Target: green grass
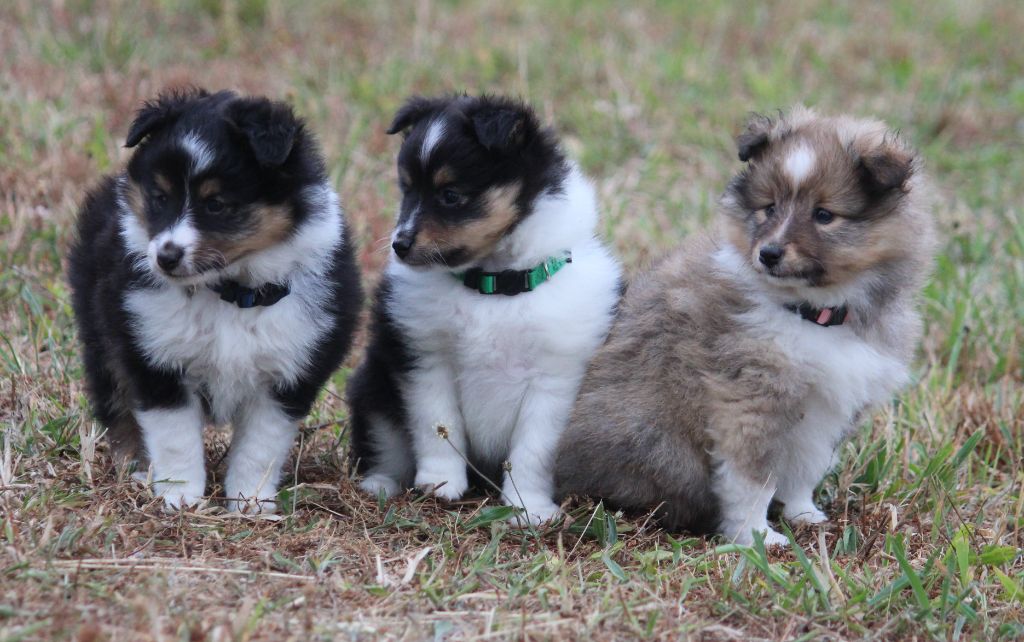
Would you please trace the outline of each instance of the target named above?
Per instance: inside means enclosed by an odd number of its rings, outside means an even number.
[[[647,3],[626,7],[605,0],[566,2],[283,3],[272,0],[114,2],[67,0],[57,3],[10,2],[0,5],[0,520],[0,639],[164,639],[592,638],[995,640],[1024,637],[1024,70],[1024,12],[1017,1]],[[738,165],[731,140],[750,110],[768,111],[802,101],[826,111],[878,116],[898,127],[920,148],[940,193],[935,213],[945,239],[925,299],[926,334],[915,366],[916,382],[841,449],[838,464],[819,489],[831,525],[795,532],[793,550],[780,553],[662,532],[648,519],[628,519],[591,506],[576,507],[565,522],[535,534],[509,530],[492,498],[445,506],[414,496],[383,503],[356,493],[345,464],[345,407],[338,397],[359,351],[336,376],[306,424],[277,520],[227,517],[214,507],[169,517],[138,484],[115,478],[85,403],[62,262],[77,204],[92,181],[124,163],[123,137],[137,104],[167,85],[187,83],[285,97],[317,132],[359,240],[367,281],[375,281],[397,201],[392,162],[398,143],[382,132],[405,95],[456,90],[508,92],[530,99],[597,183],[606,235],[632,272],[711,221],[716,197]],[[215,484],[226,439],[213,433],[208,444]]]

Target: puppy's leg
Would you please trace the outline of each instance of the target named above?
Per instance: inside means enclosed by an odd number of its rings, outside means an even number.
[[[360,488],[376,497],[382,490],[388,498],[401,491],[403,483],[407,483],[412,478],[413,456],[407,436],[389,420],[378,414],[372,414],[364,420],[371,424],[366,431],[366,438],[371,444],[372,462],[359,483]]]
[[[565,428],[575,397],[576,386],[568,386],[560,380],[535,379],[527,390],[512,437],[509,461],[510,467],[506,472],[502,490],[504,501],[511,505],[526,509],[523,518],[534,524],[539,524],[550,520],[559,514],[559,507],[554,502],[554,461],[559,438]]]
[[[830,429],[842,421],[822,408],[810,404],[804,416],[795,428],[783,462],[778,466],[779,482],[775,498],[784,503],[783,516],[792,523],[815,524],[827,521],[827,516],[814,504],[813,497],[814,489],[831,466],[834,450],[833,445],[834,435],[841,432]]]
[[[773,474],[767,471],[762,475],[753,475],[741,470],[729,460],[722,460],[718,465],[715,475],[713,486],[721,505],[721,518],[720,530],[723,535],[739,544],[748,545],[753,544],[752,530],[764,533],[765,546],[780,545],[788,545],[788,539],[770,527],[767,522],[767,511],[776,489],[776,481]]]
[[[724,362],[734,361],[740,365],[734,369],[717,373],[707,380],[712,398],[707,435],[713,442],[712,452],[716,468],[713,478],[713,487],[721,507],[721,533],[743,544],[752,544],[751,530],[765,532],[765,545],[785,545],[789,539],[768,527],[767,510],[779,482],[777,471],[786,460],[785,450],[789,447],[807,395],[807,384],[788,370],[788,361],[758,341],[739,341],[729,346],[722,356]]]
[[[420,359],[415,370],[408,375],[406,386],[409,424],[416,464],[415,486],[431,490],[442,499],[453,500],[460,498],[468,487],[467,470],[463,455],[468,456],[466,436],[462,417],[458,404],[456,385],[454,373],[445,361],[438,357],[428,356]]]
[[[204,493],[205,485],[205,473],[203,439],[204,422],[201,405],[195,395],[187,394],[183,404],[171,407],[151,407],[145,410],[136,410],[133,414],[141,429],[144,444],[149,458],[154,492],[163,498],[167,507],[176,510],[185,506],[199,503]]]
[[[228,458],[228,466],[225,482],[225,493],[228,499],[228,509],[236,511],[271,512],[276,509],[276,498],[283,464],[290,450],[297,431],[297,421],[284,412],[279,404],[268,396],[261,395],[240,410],[234,421],[234,430]]]

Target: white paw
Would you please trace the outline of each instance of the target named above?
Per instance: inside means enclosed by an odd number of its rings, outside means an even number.
[[[436,483],[421,481],[417,481],[416,486],[425,492],[446,501],[455,501],[461,499],[465,491],[468,487],[468,483],[459,484],[448,481],[440,481]]]
[[[791,508],[788,505],[783,508],[783,515],[786,520],[794,524],[807,524],[811,525],[824,523],[828,520],[827,515],[812,504],[800,506],[795,506]]]
[[[203,500],[204,484],[200,482],[157,482],[153,484],[154,494],[163,498],[165,509],[175,512],[200,504]]]
[[[415,486],[440,498],[449,501],[459,500],[468,488],[468,479],[464,465],[460,461],[458,468],[452,467],[448,469],[432,467],[424,467],[419,469],[415,478]]]
[[[789,542],[788,538],[782,534],[769,527],[760,530],[764,533],[764,543],[766,547],[779,546],[788,546]],[[731,531],[724,531],[728,534],[731,534],[730,539],[737,544],[751,547],[754,543],[753,529],[748,528]]]
[[[789,547],[789,541],[788,537],[770,528],[765,531],[764,543],[766,547],[778,546],[785,547]]]
[[[257,476],[241,474],[229,467],[225,483],[226,508],[230,511],[248,514],[273,513],[276,509],[277,485],[277,479],[269,479],[266,474]]]
[[[389,476],[378,473],[374,473],[366,476],[358,483],[360,489],[371,496],[378,497],[382,490],[385,497],[388,498],[398,494],[401,490],[400,484]]]
[[[524,496],[520,505],[517,501],[513,501],[509,504],[521,509],[525,507],[525,511],[518,512],[509,518],[510,522],[524,526],[530,525],[537,526],[551,521],[560,515],[560,507],[545,496],[538,495],[534,497]]]
[[[261,514],[270,514],[276,512],[277,506],[276,500],[271,498],[247,497],[237,496],[236,498],[226,500],[226,506],[227,510],[234,513],[238,513],[250,515]]]

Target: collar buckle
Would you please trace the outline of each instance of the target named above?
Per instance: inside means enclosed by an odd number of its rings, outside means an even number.
[[[507,296],[514,296],[524,292],[529,291],[530,288],[527,282],[527,276],[524,272],[508,269],[497,274],[496,281],[496,291]]]
[[[251,288],[243,286],[236,281],[230,280],[223,280],[217,283],[207,286],[213,291],[219,294],[222,301],[235,304],[239,309],[248,309],[260,306],[272,306],[290,293],[290,288],[287,284],[269,283],[256,288]]]

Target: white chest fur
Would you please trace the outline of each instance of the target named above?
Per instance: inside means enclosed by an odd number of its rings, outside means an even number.
[[[811,383],[815,399],[810,400],[828,408],[845,427],[863,410],[888,400],[908,379],[907,367],[898,358],[869,343],[845,326],[822,327],[803,319],[798,315],[774,303],[765,303],[743,317],[752,332],[775,344],[793,364],[797,365]]]
[[[302,374],[317,341],[326,329],[326,322],[315,304],[315,295],[321,287],[312,280],[299,278],[292,286],[292,293],[272,306],[244,309],[220,300],[216,293],[200,285],[192,296],[183,288],[172,286],[130,292],[124,304],[136,320],[135,327],[143,350],[152,363],[182,371],[191,386],[205,386],[210,393],[215,419],[226,422],[246,400],[261,392],[265,393],[273,382],[293,382]]]

